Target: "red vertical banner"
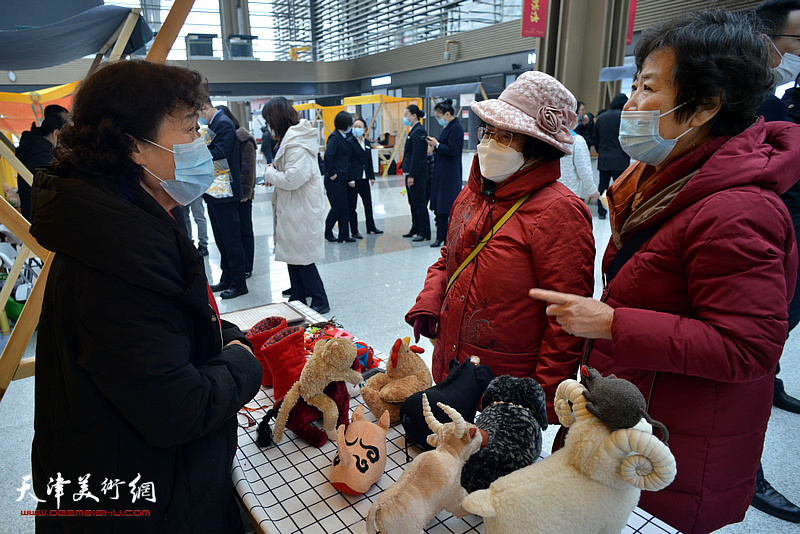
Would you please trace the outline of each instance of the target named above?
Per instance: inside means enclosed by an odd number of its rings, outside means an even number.
[[[541,38],[545,36],[547,17],[547,0],[523,0],[522,19],[522,24],[521,35],[524,37],[537,37]]]
[[[629,17],[627,31],[627,37],[626,44],[629,45],[632,43],[632,40],[634,28],[635,14],[637,0],[630,0]]]

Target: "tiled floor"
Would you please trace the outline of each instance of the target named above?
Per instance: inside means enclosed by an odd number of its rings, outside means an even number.
[[[348,329],[384,352],[388,351],[396,338],[413,334],[402,318],[413,303],[423,283],[427,267],[437,259],[440,250],[429,247],[430,242],[414,243],[400,236],[410,229],[410,217],[401,177],[391,176],[373,186],[374,211],[377,225],[386,232],[378,236],[365,234],[363,210],[359,205],[360,231],[366,238],[355,243],[326,243],[326,257],[318,266],[330,300],[331,312],[326,316],[333,317]],[[17,501],[23,477],[30,473],[30,448],[33,432],[33,378],[11,383],[0,405],[0,489],[0,533],[33,533],[33,518],[20,516],[20,510],[32,508],[32,501]],[[256,233],[256,262],[252,279],[248,280],[249,294],[232,300],[219,301],[221,312],[230,311],[282,300],[281,291],[290,286],[286,264],[275,262],[271,256],[272,242],[272,216],[268,190],[260,185],[257,190],[253,216]],[[774,408],[763,456],[764,468],[769,481],[795,503],[800,503],[800,416]],[[751,508],[742,523],[724,528],[720,532],[732,534],[796,533],[800,527],[771,517]],[[781,373],[791,394],[800,397],[800,331],[796,331],[787,342]],[[608,223],[595,217],[595,235],[600,258],[609,236]],[[212,283],[219,279],[218,254],[212,242],[207,272]],[[545,432],[547,451],[554,436],[555,426]],[[430,344],[422,342],[427,351],[423,356],[430,357]]]

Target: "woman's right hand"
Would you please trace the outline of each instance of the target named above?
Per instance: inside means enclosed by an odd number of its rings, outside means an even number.
[[[421,335],[430,339],[435,339],[437,335],[438,325],[438,319],[436,316],[428,314],[421,314],[414,318],[413,330],[414,330],[415,343],[419,341]]]
[[[411,187],[414,186],[414,178],[410,176],[408,176],[407,179],[407,187]]]
[[[239,345],[246,349],[252,356],[253,354],[251,348],[247,345],[238,340],[233,340],[228,343],[224,346],[226,347],[234,345]]]
[[[338,175],[336,174],[335,174],[328,177],[332,180],[335,180],[336,179]]]

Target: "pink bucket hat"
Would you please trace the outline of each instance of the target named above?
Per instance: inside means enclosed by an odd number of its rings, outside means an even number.
[[[575,112],[577,101],[571,92],[555,78],[539,71],[529,71],[522,74],[502,92],[498,99],[491,99],[473,103],[471,109],[486,123],[508,131],[521,133],[541,140],[559,149],[568,155],[572,153],[573,138],[568,126],[578,117]]]

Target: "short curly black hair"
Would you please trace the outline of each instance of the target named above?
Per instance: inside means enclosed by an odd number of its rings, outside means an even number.
[[[773,83],[770,51],[752,16],[746,13],[735,13],[718,9],[679,16],[645,32],[634,50],[637,72],[641,71],[645,59],[655,50],[671,50],[675,57],[672,81],[677,90],[675,105],[685,104],[674,112],[679,121],[688,120],[700,107],[712,103],[718,96],[722,103],[720,110],[709,122],[710,134],[716,136],[732,136],[743,131],[755,122],[757,108],[764,100]]]
[[[140,180],[142,169],[132,161],[133,139],[155,140],[160,126],[165,117],[183,109],[198,111],[207,98],[206,82],[197,71],[135,59],[115,62],[101,68],[89,76],[80,86],[71,110],[73,123],[61,129],[53,165],[57,171],[67,173],[75,171],[104,175],[114,178]]]

